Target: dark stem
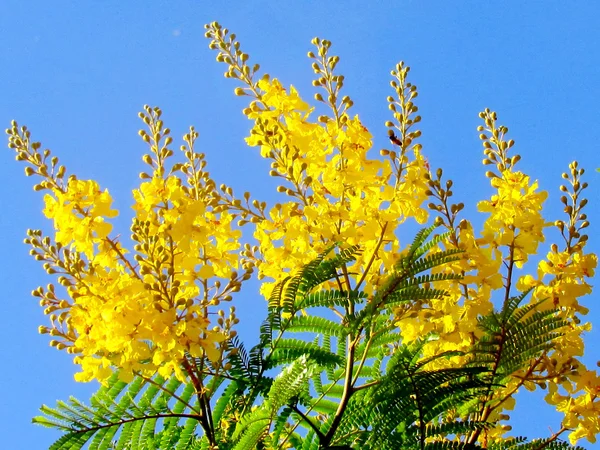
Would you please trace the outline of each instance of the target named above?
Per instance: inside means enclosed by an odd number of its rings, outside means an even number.
[[[501,360],[507,333],[503,317],[501,326],[499,347],[495,356],[493,368],[492,367],[490,382],[486,393],[484,397],[484,405],[479,415],[479,420],[486,421],[494,409],[490,405],[493,395],[492,388]],[[504,311],[510,299],[510,293],[512,281],[512,277],[514,266],[514,238],[513,241],[510,245],[509,256],[509,262],[507,266],[507,271],[504,302],[502,310]],[[479,429],[474,431],[468,439],[468,443],[473,444],[477,441],[483,429]]]
[[[324,449],[328,448],[340,424],[347,405],[354,391],[352,387],[353,370],[354,364],[355,348],[357,341],[353,339],[351,334],[347,337],[348,343],[348,355],[346,363],[345,376],[343,388],[343,394],[335,414],[330,428],[325,436],[320,442],[320,448]]]
[[[312,429],[318,437],[320,442],[322,442],[325,438],[325,436],[320,430],[312,421],[309,417],[302,412],[297,406],[292,404],[288,406],[295,411]]]

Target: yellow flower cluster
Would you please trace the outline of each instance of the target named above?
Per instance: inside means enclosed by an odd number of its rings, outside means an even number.
[[[300,268],[333,242],[341,242],[347,245],[359,244],[364,251],[352,270],[359,270],[362,274],[368,266],[373,268],[365,280],[365,288],[369,293],[378,286],[379,269],[390,269],[395,260],[391,255],[398,252],[399,242],[395,234],[399,224],[411,217],[424,224],[429,214],[421,206],[426,199],[427,182],[424,177],[426,162],[415,145],[412,161],[407,162],[400,181],[395,179],[390,161],[369,157],[368,152],[372,145],[372,136],[356,116],[351,118],[346,112],[336,117],[321,117],[315,122],[311,121],[311,110],[292,86],[287,92],[276,79],[270,80],[264,79],[257,83],[263,109],[251,108],[248,116],[256,122],[247,141],[250,146],[260,146],[262,155],[273,160],[271,174],[284,180],[287,185],[278,189],[294,199],[272,208],[267,219],[257,223],[255,236],[259,242],[262,258],[258,266],[260,275],[279,281],[290,271]],[[263,283],[261,290],[266,297],[270,294],[274,283]]]
[[[426,199],[428,163],[421,153],[421,146],[415,142],[421,132],[411,129],[421,120],[413,101],[417,96],[416,87],[405,81],[409,68],[400,63],[394,72],[396,97],[388,97],[389,104],[398,124],[389,124],[394,150],[381,150],[384,159],[368,155],[372,145],[372,136],[357,116],[348,113],[354,102],[340,93],[345,77],[334,73],[339,57],[329,55],[330,41],[314,39],[318,53],[309,52],[316,78],[312,83],[324,92],[315,94],[315,99],[329,109],[330,113],[315,117],[315,110],[304,101],[293,86],[287,89],[277,80],[266,75],[258,81],[254,79],[258,66],[247,66],[248,56],[240,50],[234,36],[217,24],[206,26],[211,48],[220,50],[216,60],[227,64],[226,77],[239,79],[244,85],[235,89],[237,95],[251,97],[250,105],[243,111],[254,123],[247,145],[259,147],[262,156],[271,160],[271,175],[283,181],[277,190],[291,198],[287,201],[276,204],[268,213],[256,220],[255,238],[259,241],[261,258],[256,261],[260,276],[274,280],[262,284],[261,293],[268,298],[274,284],[305,264],[334,242],[344,245],[360,245],[362,253],[354,265],[349,267],[343,281],[347,289],[359,287],[370,293],[377,289],[383,273],[391,269],[399,254],[398,225],[411,218],[422,224],[428,219],[428,211],[423,206]]]
[[[569,439],[573,445],[581,438],[586,438],[592,443],[596,442],[596,437],[600,430],[600,378],[596,372],[578,365],[576,377],[572,376],[559,383],[550,383],[546,400],[550,404],[555,405],[557,410],[564,414],[563,427],[573,430],[569,435]]]
[[[217,205],[220,199],[213,182],[204,169],[203,155],[195,152],[193,146],[197,134],[193,129],[184,138],[187,145],[182,147],[187,162],[176,164],[167,172],[166,161],[173,153],[168,147],[172,140],[167,129],[163,129],[160,110],[147,107],[141,117],[150,129],[150,134],[144,131],[139,134],[150,144],[151,155],[145,155],[144,160],[151,168],[151,174],[142,173],[144,181],[134,192],[132,239],[135,243],[132,259],[117,238],[111,237],[112,225],[106,220],[117,215],[107,190],[101,190],[95,181],[79,180],[74,177],[64,180],[65,169],[49,172],[44,156],[38,152],[39,144],[31,143],[27,129],[18,130],[16,123],[9,132],[18,159],[28,161],[27,175],[42,175],[42,181],[35,189],[46,189],[44,214],[54,222],[54,242],[37,231],[30,231],[26,242],[33,246],[32,253],[44,266],[49,273],[59,275],[59,281],[65,288],[66,299],[60,299],[54,285],[34,290],[51,319],[52,327],[40,327],[41,331],[55,337],[51,345],[71,352],[83,371],[75,375],[78,381],[105,380],[117,367],[125,380],[138,373],[148,377],[158,373],[166,377],[174,373],[183,381],[191,374],[188,366],[197,358],[207,358],[218,364],[222,359],[224,349],[220,344],[231,333],[230,326],[236,321],[219,319],[215,329],[210,329],[209,310],[230,298],[250,276],[252,264],[239,255],[241,232],[232,225],[233,215]],[[236,273],[241,263],[245,273]],[[51,164],[56,167],[57,161],[54,157]]]
[[[111,233],[112,225],[106,222],[105,218],[117,217],[118,212],[111,209],[112,199],[107,190],[101,191],[97,183],[91,180],[85,181],[70,177],[65,192],[57,188],[52,189],[52,194],[46,194],[44,198],[45,204],[44,214],[48,218],[53,220],[56,231],[55,241],[67,246],[72,243],[74,249],[85,254],[88,258],[92,258],[94,253],[94,245],[103,241]]]
[[[529,177],[518,171],[505,170],[500,177],[492,177],[491,184],[497,192],[490,200],[479,202],[478,211],[491,214],[485,221],[482,233],[482,238],[495,247],[509,247],[512,253],[511,257],[517,267],[521,267],[527,262],[529,255],[535,255],[540,242],[544,242],[544,235],[543,230],[545,222],[541,214],[542,206],[547,197],[547,192],[536,192],[538,188],[538,182],[531,183]]]

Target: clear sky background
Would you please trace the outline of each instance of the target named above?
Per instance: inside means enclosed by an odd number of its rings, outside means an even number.
[[[456,199],[467,203],[466,218],[476,217],[474,204],[492,194],[481,163],[483,155],[477,131],[478,113],[487,106],[498,112],[500,123],[507,125],[523,159],[519,166],[550,192],[545,216],[551,221],[561,217],[558,186],[569,162],[576,158],[587,169],[591,251],[600,252],[600,187],[598,131],[600,92],[600,1],[492,1],[258,1],[147,0],[47,1],[0,0],[0,124],[6,129],[12,119],[29,126],[34,138],[53,150],[72,173],[97,180],[111,191],[122,214],[116,225],[127,237],[132,190],[143,167],[140,157],[147,148],[136,134],[141,124],[136,114],[144,104],[160,106],[175,137],[184,133],[189,125],[196,125],[214,179],[273,203],[275,182],[267,176],[268,164],[244,144],[251,123],[241,114],[246,99],[233,96],[235,81],[223,79],[224,66],[215,62],[215,53],[207,48],[203,24],[216,20],[236,33],[253,61],[285,85],[294,84],[308,101],[312,98],[312,71],[306,54],[315,35],[333,41],[332,53],[341,56],[339,71],[346,76],[345,93],[355,100],[355,111],[374,135],[376,149],[387,145],[384,121],[390,119],[385,96],[391,95],[389,72],[400,59],[412,66],[411,81],[418,86],[424,150],[433,168],[442,167],[455,182]],[[14,450],[45,449],[59,434],[30,424],[39,406],[73,395],[85,400],[97,386],[74,383],[71,357],[48,347],[48,337],[37,335],[37,326],[47,322],[30,290],[49,281],[22,243],[27,228],[49,228],[41,212],[42,200],[10,150],[0,152],[0,216],[2,311],[0,322],[0,448]],[[515,435],[546,436],[560,427],[560,418],[538,393],[519,396],[513,423]],[[249,289],[236,299],[242,321],[241,335],[252,338],[252,327],[265,303]],[[600,360],[599,333],[596,328],[586,336],[588,365]],[[596,293],[582,300],[590,310],[589,319],[600,329],[600,304]]]

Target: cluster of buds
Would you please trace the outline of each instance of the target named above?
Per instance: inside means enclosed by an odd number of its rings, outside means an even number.
[[[224,74],[226,78],[232,78],[241,80],[247,87],[236,87],[235,94],[239,96],[243,96],[247,95],[256,99],[243,112],[248,115],[261,109],[257,101],[260,101],[261,95],[255,77],[260,68],[259,64],[254,64],[251,68],[248,64],[249,56],[240,49],[240,43],[236,39],[236,35],[229,32],[228,28],[223,28],[220,24],[214,22],[205,26],[206,31],[205,37],[210,39],[209,48],[213,50],[219,50],[216,58],[218,62],[225,63],[228,67]]]
[[[390,159],[395,170],[397,180],[400,180],[403,172],[408,162],[408,158],[406,154],[412,143],[421,136],[421,131],[413,128],[421,121],[421,116],[417,114],[419,108],[414,104],[414,100],[418,95],[417,86],[407,80],[410,69],[402,60],[391,73],[393,79],[390,83],[395,92],[395,96],[387,96],[388,107],[392,112],[396,123],[386,120],[385,125],[388,129],[388,135],[392,143],[399,147],[398,151],[385,149],[380,152],[382,156],[388,156]],[[414,149],[418,151],[421,149],[421,144],[415,144]]]
[[[564,206],[564,211],[568,216],[567,224],[563,221],[559,220],[555,222],[565,241],[569,254],[581,248],[588,239],[588,235],[581,232],[590,225],[586,214],[581,211],[589,201],[582,197],[582,193],[588,186],[587,182],[581,182],[581,177],[585,172],[584,168],[580,168],[577,161],[573,161],[569,166],[569,173],[563,173],[562,178],[568,181],[568,185],[561,185],[560,190],[565,194],[561,196],[561,202]]]
[[[483,165],[495,165],[497,172],[487,171],[485,175],[489,178],[501,177],[504,170],[511,170],[521,158],[520,155],[508,156],[508,150],[514,146],[514,140],[504,140],[509,128],[505,126],[496,126],[497,117],[496,113],[487,108],[478,115],[484,121],[484,125],[478,126],[477,130],[481,133],[479,136],[483,144],[485,157],[483,160]]]
[[[16,161],[25,161],[28,165],[25,168],[25,176],[39,175],[42,179],[40,182],[34,185],[34,190],[39,191],[49,189],[58,189],[64,191],[67,183],[65,181],[66,170],[65,166],[59,164],[59,160],[57,156],[52,156],[50,149],[45,149],[40,152],[41,147],[41,143],[32,141],[30,132],[26,126],[19,127],[16,121],[12,120],[10,128],[5,130],[9,137],[9,142],[8,146],[16,151]]]
[[[439,212],[443,225],[451,231],[454,231],[457,224],[457,217],[460,211],[464,210],[464,203],[452,203],[448,200],[454,195],[452,189],[453,183],[450,179],[442,183],[443,170],[439,167],[435,173],[435,177],[432,177],[431,174],[424,174],[430,188],[425,193],[436,200],[428,204],[428,209]],[[459,245],[455,233],[452,233],[450,237],[454,244]]]
[[[349,96],[343,96],[338,104],[341,90],[344,84],[344,76],[335,74],[334,71],[340,59],[339,56],[330,56],[328,53],[331,46],[331,42],[327,40],[322,40],[318,38],[314,38],[311,42],[317,49],[316,55],[313,51],[308,52],[308,57],[313,61],[311,65],[314,73],[319,77],[312,82],[313,86],[323,88],[326,94],[326,98],[320,93],[316,93],[314,97],[316,101],[321,102],[331,107],[335,118],[338,123],[343,124],[347,119],[347,112],[354,104]],[[319,122],[326,123],[330,118],[326,116],[319,116]]]

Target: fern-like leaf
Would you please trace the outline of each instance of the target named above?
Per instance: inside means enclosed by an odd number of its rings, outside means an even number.
[[[153,448],[157,447],[159,441],[172,442],[171,435],[180,432],[179,422],[187,417],[191,421],[193,433],[200,426],[198,412],[190,401],[193,391],[186,387],[180,395],[172,396],[182,384],[176,378],[167,379],[157,376],[148,381],[136,376],[129,385],[118,379],[118,374],[114,374],[102,388],[90,398],[90,407],[72,397],[66,402],[59,401],[55,407],[42,406],[41,410],[44,415],[33,418],[34,423],[67,431],[51,446],[51,450],[78,450],[89,444],[89,450],[107,449],[130,450]],[[162,431],[157,430],[158,423],[162,423]],[[120,431],[120,435],[116,443],[114,439]]]

